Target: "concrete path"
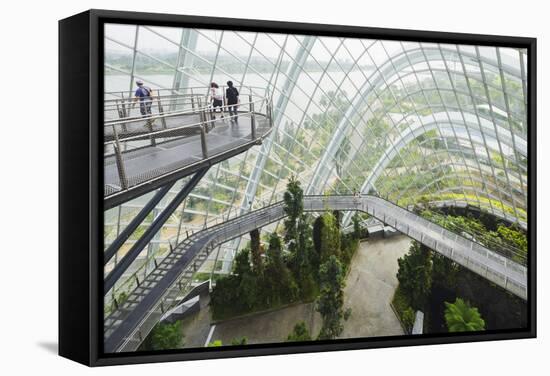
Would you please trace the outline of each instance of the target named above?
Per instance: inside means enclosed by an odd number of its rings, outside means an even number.
[[[398,283],[396,276],[398,268],[397,259],[407,253],[412,239],[405,236],[398,235],[387,239],[379,239],[362,242],[351,263],[351,269],[346,280],[346,286],[344,290],[344,308],[352,308],[352,315],[344,324],[344,330],[340,338],[350,338],[397,335],[403,335],[404,333],[400,324],[390,306],[393,295]]]
[[[315,310],[314,302],[313,303],[298,304],[277,310],[264,313],[260,313],[237,319],[228,320],[217,324],[211,340],[222,340],[223,345],[230,344],[233,338],[247,337],[248,344],[269,343],[276,343],[285,342],[297,322],[304,321],[310,332],[316,334],[320,331],[321,325],[321,317]]]

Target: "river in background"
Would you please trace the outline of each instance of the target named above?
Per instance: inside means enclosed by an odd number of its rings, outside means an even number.
[[[296,87],[291,98],[294,103],[289,103],[285,112],[286,116],[296,123],[301,122],[302,112],[306,107],[310,97],[314,94],[314,102],[319,103],[323,95],[336,90],[341,83],[340,90],[346,93],[347,97],[351,101],[356,93],[365,84],[365,77],[361,71],[356,70],[349,73],[348,78],[344,72],[328,72],[323,76],[322,72],[311,72],[300,74]],[[130,88],[130,75],[110,74],[105,76],[105,92],[122,91],[135,90],[136,86],[133,82]],[[142,74],[144,82],[153,89],[173,87],[174,74]],[[266,88],[271,74],[258,74],[248,72],[241,88],[243,93],[250,91],[246,87],[260,88],[257,94],[262,95],[261,89]],[[208,91],[208,84],[211,79],[210,74],[202,74],[189,79],[188,87],[204,87],[205,95]],[[233,80],[238,88],[243,74],[234,74],[227,76],[215,74],[212,80],[222,86],[229,80]],[[309,108],[307,112],[310,116],[325,110],[314,106]],[[277,87],[282,87],[285,78],[282,74],[276,82]],[[319,81],[323,92],[319,89],[314,92],[316,86]],[[273,100],[275,104],[279,96],[276,92]]]

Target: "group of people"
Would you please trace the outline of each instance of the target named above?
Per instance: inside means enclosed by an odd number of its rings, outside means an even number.
[[[232,81],[227,81],[227,88],[225,94],[225,98],[227,107],[230,117],[231,121],[238,121],[237,110],[239,102],[239,92],[234,86]],[[216,109],[219,108],[220,113],[222,118],[224,117],[224,110],[223,112],[224,100],[223,93],[218,84],[213,81],[210,85],[210,94],[214,116],[213,114],[214,120],[215,118]]]
[[[134,102],[139,101],[141,116],[147,116],[152,114],[151,110],[153,91],[150,87],[144,85],[142,80],[138,79],[136,82],[137,88],[134,95]],[[237,110],[239,102],[239,91],[234,86],[232,81],[227,81],[227,88],[225,92],[225,100],[231,121],[238,122]],[[223,109],[224,105],[224,98],[223,93],[218,84],[213,81],[210,85],[210,99],[214,115],[212,116],[215,118],[216,109],[220,110],[222,119],[224,117],[224,113]]]

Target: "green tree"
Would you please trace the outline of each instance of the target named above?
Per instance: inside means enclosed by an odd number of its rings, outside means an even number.
[[[334,217],[335,221],[335,225],[338,230],[340,230],[340,226],[342,218],[342,216],[341,211],[337,210],[333,210],[332,213]]]
[[[154,327],[149,337],[149,343],[147,347],[153,350],[162,350],[177,349],[183,347],[183,337],[181,321],[177,321],[171,324],[169,323],[160,323]]]
[[[298,239],[298,223],[303,211],[303,191],[300,185],[300,183],[293,174],[289,179],[286,190],[283,197],[284,205],[283,209],[286,216],[285,221],[284,219],[285,233],[284,240],[288,247],[288,249],[291,254],[295,254],[297,249],[299,248]]]
[[[259,289],[257,277],[252,272],[248,272],[244,274],[239,276],[240,281],[237,292],[237,296],[239,300],[241,305],[248,311],[252,310],[260,304],[261,295]]]
[[[325,263],[321,265],[320,271],[321,291],[317,303],[317,310],[321,315],[323,322],[321,330],[319,335],[319,339],[332,339],[340,335],[343,329],[343,325],[341,322],[344,317],[343,305],[344,301],[343,297],[344,279],[344,274],[342,266],[340,262],[336,256],[331,255]]]
[[[314,246],[319,255],[320,263],[324,263],[331,255],[340,256],[340,232],[336,224],[336,219],[332,213],[326,212],[319,217],[317,224],[317,233],[314,229]]]
[[[312,232],[309,216],[302,214],[298,223],[298,241],[299,247],[296,251],[296,253],[292,258],[292,268],[294,272],[294,277],[298,284],[302,299],[313,299],[317,290],[314,278],[314,267],[312,264],[313,244],[311,236]]]
[[[398,259],[398,270],[397,277],[401,289],[408,297],[412,307],[416,310],[423,310],[431,291],[432,279],[432,270],[431,251],[416,241],[413,241],[408,254]]]
[[[283,264],[282,255],[282,243],[280,237],[276,234],[278,233],[272,232],[269,238],[269,244],[268,249],[266,253],[267,259],[267,263],[275,265],[278,267]]]
[[[288,268],[283,261],[282,252],[282,245],[281,240],[276,233],[272,233],[270,237],[266,263],[263,284],[268,306],[272,307],[279,305],[284,302],[290,302],[295,301],[298,296],[298,287],[293,279],[291,274]]]
[[[450,259],[440,254],[435,252],[431,252],[432,262],[432,284],[451,290],[455,290],[457,285],[457,279],[460,266],[454,262]]]
[[[321,243],[322,245],[321,236],[322,231],[323,233],[324,222],[322,216],[318,216],[314,221],[313,226],[312,236],[313,244],[313,248],[310,257],[310,262],[312,266],[313,270],[318,271],[320,263],[321,257]]]
[[[353,229],[353,234],[355,239],[360,239],[361,237],[361,224],[360,222],[361,220],[359,215],[356,211],[352,217]]]
[[[233,270],[234,274],[239,275],[237,276],[242,276],[252,271],[250,264],[250,251],[248,248],[244,248],[236,254],[234,261]]]
[[[303,295],[309,296],[312,290],[311,285],[312,280],[311,275],[310,255],[312,246],[311,235],[311,224],[308,216],[304,215],[303,210],[303,191],[296,177],[293,174],[289,179],[284,197],[284,212],[286,216],[284,223],[285,229],[285,233],[284,240],[289,252],[289,266],[293,273],[298,283]]]
[[[294,326],[293,330],[289,335],[286,340],[290,342],[293,341],[311,341],[312,339],[304,321],[301,321]]]
[[[256,274],[261,274],[263,271],[263,266],[261,254],[260,232],[259,229],[255,229],[250,232],[251,244],[251,251],[253,270]]]
[[[482,318],[477,308],[471,306],[466,302],[459,298],[457,298],[454,303],[445,302],[446,309],[444,315],[449,332],[481,331],[485,329],[485,322]]]

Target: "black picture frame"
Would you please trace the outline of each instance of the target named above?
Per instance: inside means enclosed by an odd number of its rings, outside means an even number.
[[[59,21],[59,256],[59,355],[89,366],[218,358],[360,349],[528,338],[536,338],[536,144],[537,42],[534,38],[392,29],[286,22],[99,10],[90,10]],[[528,313],[529,323],[526,329],[501,330],[470,334],[456,333],[390,337],[365,338],[299,343],[235,346],[224,348],[202,348],[166,351],[107,354],[103,352],[102,305],[103,272],[99,250],[103,249],[102,169],[103,165],[101,136],[103,79],[103,26],[105,22],[251,31],[354,37],[409,41],[500,46],[526,48],[528,52],[528,203]]]

